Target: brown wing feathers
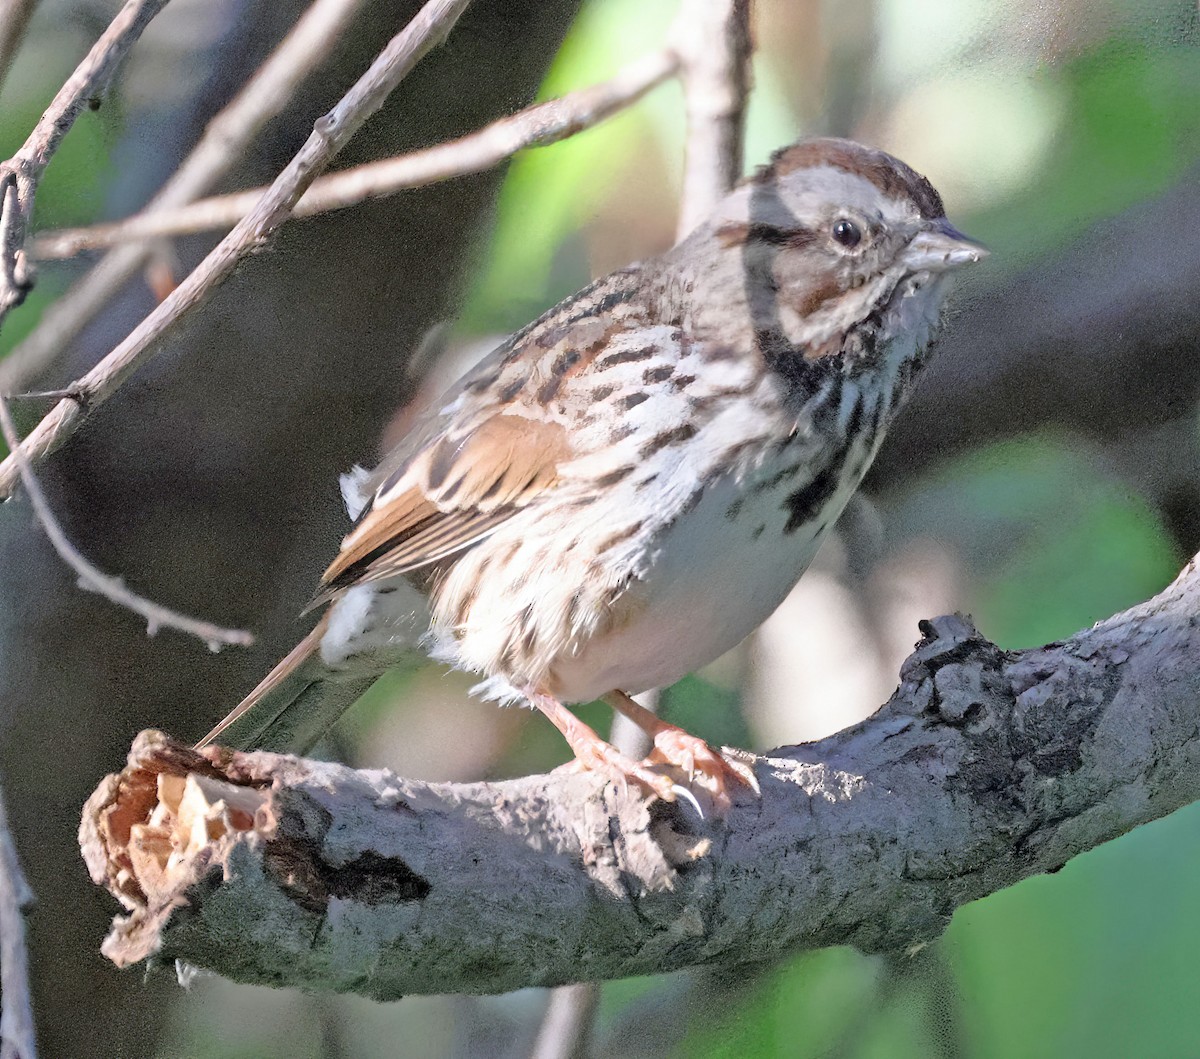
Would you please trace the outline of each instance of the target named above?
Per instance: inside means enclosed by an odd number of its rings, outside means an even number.
[[[462,437],[443,437],[418,453],[406,466],[382,484],[372,505],[352,532],[344,539],[341,550],[322,578],[323,590],[318,601],[351,584],[402,574],[442,559],[473,545],[556,483],[559,465],[568,455],[565,431],[557,424],[516,415],[499,415],[485,420]]]

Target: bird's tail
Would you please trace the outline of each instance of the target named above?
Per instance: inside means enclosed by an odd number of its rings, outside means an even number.
[[[215,742],[237,750],[265,750],[283,753],[303,753],[310,749],[338,719],[375,681],[382,670],[361,670],[340,671],[325,665],[318,649],[328,624],[328,612],[316,626],[261,682],[242,702],[196,744],[197,750]]]

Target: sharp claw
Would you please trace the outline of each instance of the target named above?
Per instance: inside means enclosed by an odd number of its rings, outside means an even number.
[[[757,795],[761,795],[761,788],[756,776],[753,766],[753,755],[745,755],[744,751],[728,747],[722,747],[721,755],[729,766],[740,776],[745,784]]]
[[[702,822],[705,819],[703,810],[698,801],[691,790],[686,787],[677,784],[673,784],[671,788],[672,793],[678,798],[680,798],[689,803],[695,810],[697,815]]]

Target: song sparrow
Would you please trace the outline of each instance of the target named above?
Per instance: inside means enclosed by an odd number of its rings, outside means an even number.
[[[718,803],[726,802],[739,770],[707,745],[639,707],[628,695],[669,684],[735,646],[782,602],[860,481],[925,357],[950,271],[984,255],[947,222],[939,195],[926,179],[887,154],[844,140],[822,139],[792,145],[732,192],[697,232],[662,256],[608,275],[556,306],[503,344],[445,394],[420,427],[373,471],[346,475],[342,488],[355,524],[326,573],[316,603],[332,603],[314,630],[203,742],[300,750],[317,738],[377,675],[420,639],[434,657],[483,676],[483,695],[533,704],[559,728],[584,766],[612,770],[669,799],[679,787],[651,766],[663,760],[705,780]],[[627,760],[563,706],[602,697],[647,730],[656,747],[647,763]]]

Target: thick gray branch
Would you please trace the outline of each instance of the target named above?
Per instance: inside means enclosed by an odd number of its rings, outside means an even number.
[[[765,959],[798,949],[850,944],[869,951],[903,951],[938,936],[957,907],[1035,874],[1058,869],[1071,857],[1200,797],[1200,575],[1195,560],[1162,595],[1057,645],[1003,653],[957,616],[924,623],[925,638],[903,667],[900,688],[869,721],[817,743],[781,749],[755,760],[763,797],[744,796],[725,820],[700,821],[687,807],[647,803],[588,774],[565,772],[496,784],[430,785],[334,764],[263,754],[194,753],[153,732],[138,738],[125,774],[105,780],[86,809],[80,838],[94,878],[120,896],[132,915],[117,920],[103,950],[120,965],[156,954],[200,965],[237,980],[394,998],[409,993],[485,992]]]

